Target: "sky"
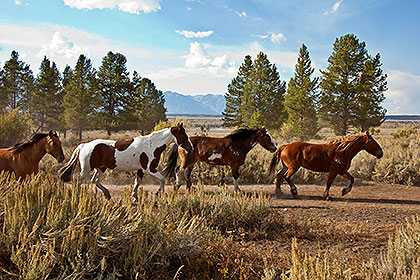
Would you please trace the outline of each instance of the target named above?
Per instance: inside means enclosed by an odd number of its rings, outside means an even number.
[[[152,80],[158,89],[165,91],[169,90],[185,94],[223,94],[247,54],[254,58],[261,51],[267,54],[268,58],[278,69],[282,80],[288,82],[293,75],[299,49],[304,43],[308,48],[316,76],[320,76],[320,71],[328,66],[328,58],[331,54],[334,41],[345,34],[354,34],[365,43],[369,55],[381,54],[382,68],[387,75],[388,89],[385,93],[386,99],[383,105],[389,114],[420,114],[420,1],[415,0],[207,0],[0,0],[0,68],[9,59],[12,51],[17,50],[20,59],[29,65],[34,73],[38,74],[40,63],[44,56],[55,62],[62,72],[67,64],[73,68],[80,54],[84,54],[90,59],[97,70],[108,51],[118,52],[126,56],[128,69]]]

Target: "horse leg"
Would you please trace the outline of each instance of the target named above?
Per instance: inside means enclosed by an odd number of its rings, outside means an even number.
[[[142,170],[138,170],[136,176],[134,184],[134,186],[132,194],[133,199],[136,203],[138,200],[138,189],[140,185],[140,181],[141,181],[144,175],[143,171]]]
[[[234,189],[236,192],[241,191],[238,184],[239,172],[239,166],[231,166],[233,178]]]
[[[275,193],[277,197],[282,195],[281,184],[283,178],[288,169],[286,166],[283,166],[282,170],[277,174],[276,185]]]
[[[109,200],[111,199],[111,196],[109,190],[102,185],[101,182],[100,182],[103,176],[104,172],[101,170],[96,168],[95,171],[95,172],[92,178],[92,181],[96,183],[94,184],[103,192],[106,199]]]
[[[295,169],[291,168],[290,167],[287,171],[287,175],[285,176],[284,177],[288,184],[289,184],[291,193],[294,198],[297,198],[298,193],[295,184],[290,180],[291,176],[295,174],[298,171],[299,167]]]
[[[330,172],[328,176],[326,188],[324,192],[323,197],[325,200],[329,200],[332,198],[329,195],[329,190],[331,186],[333,181],[337,175],[338,174],[334,173]]]
[[[188,167],[186,171],[186,187],[188,191],[190,191],[192,183],[191,180],[191,175],[193,167],[191,166],[192,167]]]
[[[160,192],[164,192],[164,189],[165,177],[158,172],[152,173],[153,172],[148,173],[155,178],[159,180],[160,184],[159,190],[158,190],[156,194],[159,194]]]
[[[342,189],[342,196],[343,196],[350,192],[352,188],[353,182],[354,184],[354,179],[352,175],[347,171],[345,173],[341,174],[340,175],[348,179],[350,182],[348,186]]]

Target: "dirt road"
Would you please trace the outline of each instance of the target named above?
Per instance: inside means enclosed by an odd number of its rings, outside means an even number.
[[[293,236],[297,237],[300,247],[315,254],[318,250],[327,250],[337,257],[353,258],[358,260],[371,258],[378,260],[385,251],[389,235],[393,233],[398,226],[404,225],[407,219],[420,214],[420,187],[411,187],[373,182],[357,182],[351,192],[342,198],[341,193],[342,186],[333,186],[329,193],[333,197],[333,201],[323,201],[322,196],[325,187],[316,185],[298,185],[299,199],[293,199],[288,186],[283,185],[283,197],[272,197],[272,210],[282,218],[286,226],[284,237],[273,240],[260,241],[260,245],[265,247],[269,250],[276,250],[279,254],[290,251],[290,241]],[[274,194],[274,185],[242,185],[241,189],[246,192],[252,192]],[[118,186],[112,185],[110,189],[112,195],[120,195],[129,186]],[[204,191],[218,191],[218,186],[204,186]],[[159,186],[147,185],[144,190],[155,192]],[[232,191],[234,187],[228,186]]]

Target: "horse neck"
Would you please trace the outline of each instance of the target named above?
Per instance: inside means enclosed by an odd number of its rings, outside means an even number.
[[[44,146],[45,146],[46,140],[45,138],[44,138],[33,144],[32,146],[24,148],[21,152],[21,156],[27,161],[33,163],[31,164],[37,165],[42,158],[43,158],[46,153]]]
[[[364,145],[364,141],[361,141],[365,138],[361,137],[360,137],[348,148],[347,152],[351,160],[357,153],[358,153],[363,149]]]
[[[257,144],[256,140],[256,136],[257,135],[253,134],[248,137],[249,138],[238,140],[236,140],[237,144],[247,153]]]
[[[175,138],[170,131],[170,128],[169,128],[156,132],[152,133],[150,136],[150,140],[154,142],[154,141],[158,141],[162,144],[160,145],[166,145],[166,146],[173,142],[175,142]]]

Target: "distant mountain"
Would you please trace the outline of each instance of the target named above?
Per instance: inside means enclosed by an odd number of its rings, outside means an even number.
[[[175,92],[168,91],[164,92],[165,102],[165,106],[167,109],[167,114],[191,114],[214,115],[221,115],[225,107],[225,100],[223,95],[210,94],[193,96],[189,95],[185,95]]]

